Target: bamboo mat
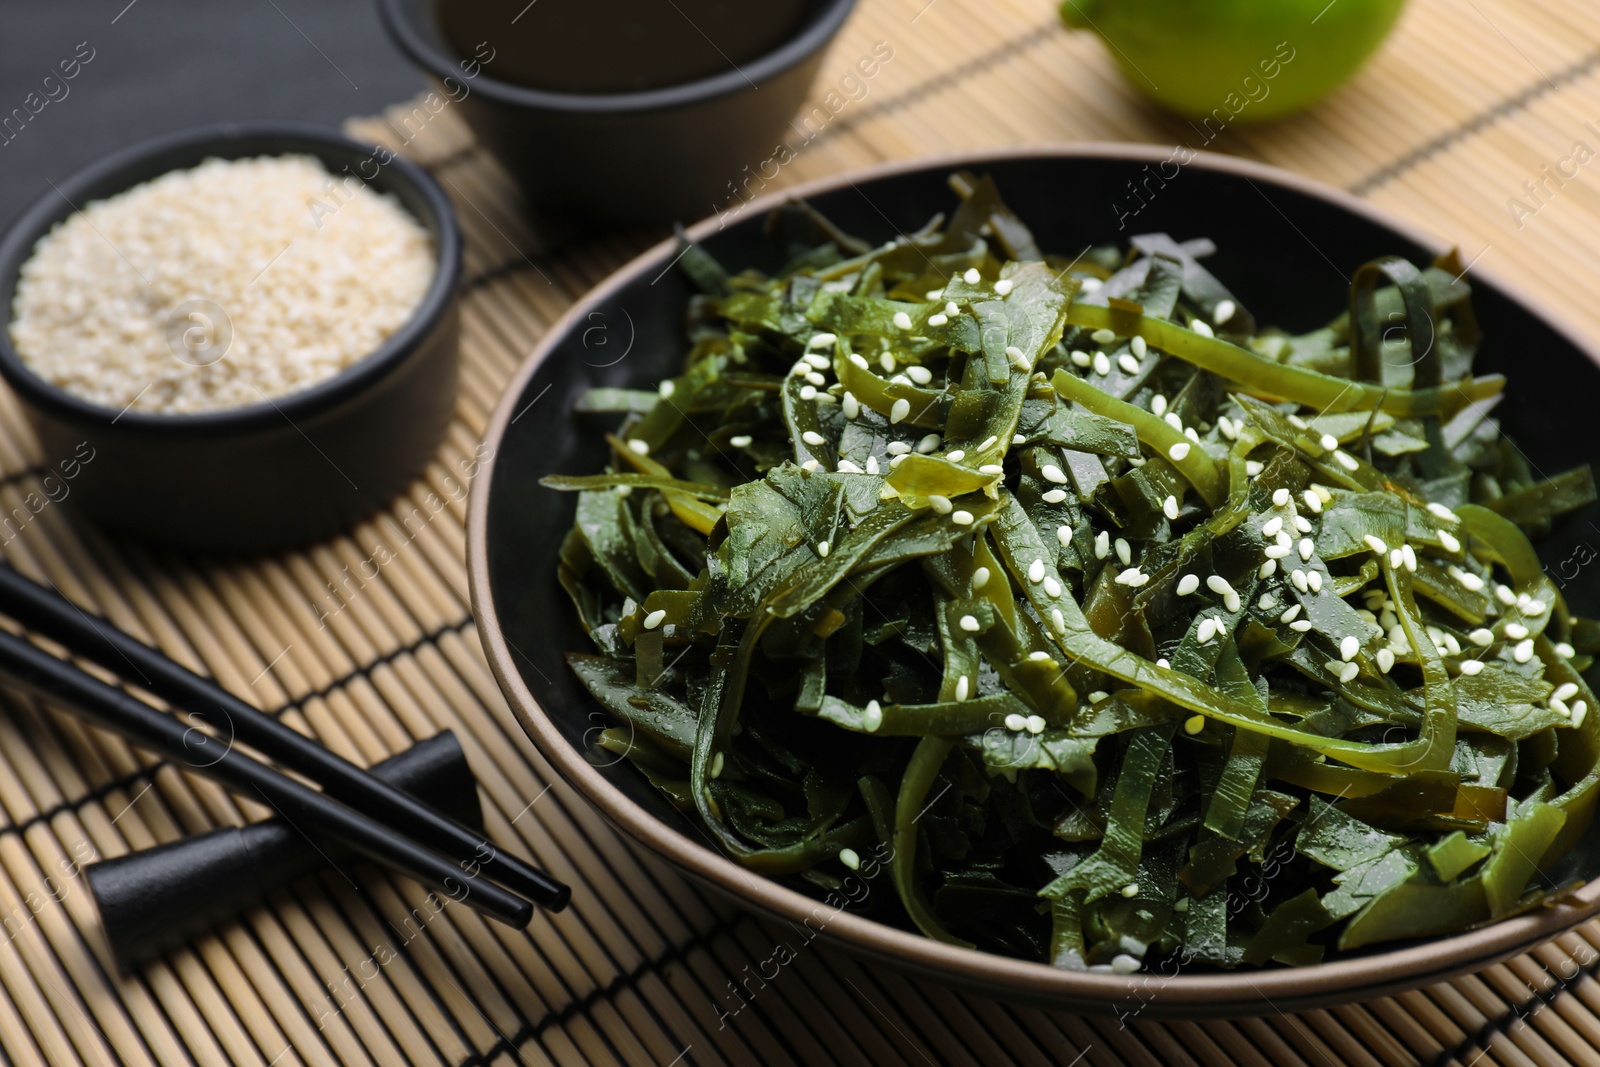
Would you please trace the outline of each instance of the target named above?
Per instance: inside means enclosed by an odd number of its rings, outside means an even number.
[[[516,727],[482,659],[465,596],[463,478],[500,387],[547,326],[585,290],[659,234],[617,236],[550,251],[508,183],[447,109],[421,123],[408,104],[350,125],[356,134],[400,146],[440,176],[468,236],[461,393],[450,435],[427,474],[389,508],[324,546],[260,563],[219,565],[155,554],[110,539],[53,505],[0,548],[11,562],[345,755],[368,764],[449,726],[459,735],[482,785],[488,831],[574,885],[574,907],[514,933],[452,905],[435,917],[415,884],[370,871],[308,879],[234,924],[128,979],[114,975],[76,866],[263,813],[73,720],[11,699],[0,721],[0,1052],[15,1063],[836,1064],[1535,1065],[1600,1062],[1600,924],[1592,924],[1512,962],[1443,986],[1322,1013],[1175,1024],[1077,1018],[960,995],[812,946],[739,1011],[728,989],[770,956],[780,934],[699,890],[628,844],[553,776]],[[1587,0],[1414,0],[1395,35],[1359,80],[1314,113],[1270,126],[1229,128],[1209,147],[1293,168],[1367,196],[1460,245],[1464,256],[1532,277],[1582,330],[1600,334],[1599,178],[1582,172],[1518,222],[1506,204],[1581,139],[1600,149],[1600,61],[1600,8]],[[881,40],[895,56],[784,170],[779,183],[929,152],[1030,141],[1097,139],[1196,143],[1193,130],[1142,105],[1112,68],[1097,41],[1061,31],[1048,0],[865,0],[821,66],[817,98]],[[40,457],[10,394],[0,393],[0,508],[9,511],[39,489]],[[413,534],[402,520],[443,500],[443,509]],[[387,559],[374,579],[352,579],[375,557]]]

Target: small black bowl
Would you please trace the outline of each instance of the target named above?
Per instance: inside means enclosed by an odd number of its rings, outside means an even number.
[[[508,167],[531,203],[561,207],[595,223],[644,224],[703,217],[728,199],[727,185],[739,182],[769,159],[809,90],[823,53],[853,8],[856,0],[815,0],[800,29],[775,50],[714,76],[648,91],[593,94],[540,91],[493,78],[492,63],[481,66],[455,55],[437,24],[436,10],[442,0],[377,0],[383,23],[395,43],[453,100],[478,140]]]
[[[461,238],[449,201],[432,177],[414,164],[321,127],[300,124],[226,125],[203,127],[160,137],[113,154],[68,178],[22,214],[0,242],[0,373],[19,397],[40,439],[46,478],[96,522],[138,538],[187,549],[229,553],[265,552],[327,537],[373,511],[403,489],[433,455],[452,415],[457,382]],[[195,166],[211,157],[228,159],[293,153],[313,155],[333,174],[353,173],[380,194],[392,194],[434,239],[436,275],[410,319],[376,350],[321,384],[259,404],[195,414],[164,414],[106,408],[48,383],[27,367],[11,344],[8,330],[19,272],[41,237],[75,210],[171,171]]]

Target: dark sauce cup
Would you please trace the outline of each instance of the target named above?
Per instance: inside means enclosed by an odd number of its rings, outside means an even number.
[[[531,204],[557,209],[588,225],[645,225],[704,217],[728,198],[727,189],[771,156],[808,93],[823,53],[853,8],[856,0],[811,0],[796,27],[777,47],[702,78],[662,87],[622,92],[574,92],[532,88],[496,77],[497,43],[492,37],[466,54],[448,38],[438,14],[446,0],[378,0],[382,22],[394,41],[429,78],[472,129],[477,139],[507,167]]]

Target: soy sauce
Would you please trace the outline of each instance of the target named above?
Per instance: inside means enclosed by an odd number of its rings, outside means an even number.
[[[495,79],[549,91],[596,94],[635,92],[680,84],[731,71],[777,48],[800,29],[816,0],[532,0],[438,0],[438,23],[450,45],[463,57],[472,56],[485,40],[496,52],[486,73]]]

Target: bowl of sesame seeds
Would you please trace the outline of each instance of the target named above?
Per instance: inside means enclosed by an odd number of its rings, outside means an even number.
[[[1099,382],[1134,381],[1157,351],[1185,349],[1201,365],[1223,335],[1247,336],[1246,307],[1303,337],[1341,314],[1351,275],[1386,256],[1450,265],[1443,243],[1350,196],[1273,168],[1222,157],[1197,156],[1183,176],[1142,208],[1140,231],[1167,236],[1172,286],[1197,285],[1180,277],[1184,256],[1202,258],[1233,290],[1226,298],[1198,298],[1207,311],[1187,319],[1183,335],[1141,316],[1140,307],[1072,300],[1061,314],[1078,329],[1069,354],[1022,340],[984,347],[985,364],[970,358],[948,383],[1008,381],[1014,369],[1030,373],[1050,357],[1054,393],[1129,428],[1144,451],[1129,453],[1132,469],[1187,473],[1139,501],[1121,498],[1154,529],[1194,519],[1194,500],[1219,493],[1207,455],[1223,455],[1268,425],[1299,454],[1318,457],[1321,476],[1295,485],[1273,485],[1274,461],[1268,453],[1238,452],[1227,478],[1262,485],[1247,534],[1251,550],[1234,558],[1224,545],[1205,567],[1167,567],[1141,549],[1138,533],[1039,520],[1049,507],[1092,496],[1107,484],[1090,476],[1100,468],[1071,455],[989,458],[1006,447],[981,418],[956,445],[944,413],[931,408],[930,382],[907,371],[922,361],[897,355],[897,339],[938,352],[942,346],[978,345],[979,337],[958,334],[975,320],[1000,321],[1023,299],[1048,302],[1054,275],[1072,272],[1071,253],[1126,239],[1116,205],[1119,189],[1165,155],[1160,149],[1126,145],[1076,145],[983,153],[887,166],[804,185],[790,193],[832,221],[837,232],[863,237],[848,253],[865,258],[902,250],[897,269],[919,276],[911,235],[949,205],[953,173],[991,178],[1011,210],[1031,228],[1040,248],[1067,252],[1043,271],[1036,255],[1013,255],[1000,277],[989,260],[969,273],[932,259],[950,249],[923,246],[940,285],[899,289],[878,319],[867,321],[869,301],[846,305],[858,319],[820,302],[818,316],[784,321],[789,295],[799,290],[809,300],[852,268],[829,255],[803,281],[783,274],[800,253],[783,239],[799,213],[781,211],[790,197],[768,197],[743,221],[723,228],[715,218],[686,231],[693,248],[666,241],[611,276],[554,326],[509,385],[485,435],[493,457],[475,485],[469,511],[468,556],[474,610],[490,665],[515,715],[559,773],[622,830],[694,878],[750,908],[786,921],[800,933],[789,951],[801,951],[815,937],[878,962],[1002,998],[1127,1018],[1195,1017],[1309,1010],[1402,992],[1488,966],[1567,931],[1600,912],[1600,832],[1592,827],[1561,839],[1560,857],[1541,863],[1542,844],[1528,863],[1538,874],[1527,898],[1519,881],[1492,922],[1427,925],[1450,917],[1413,912],[1371,942],[1318,946],[1296,939],[1297,950],[1267,953],[1246,969],[1191,965],[1197,952],[1228,962],[1234,919],[1235,894],[1228,893],[1213,918],[1228,937],[1163,957],[1157,940],[1119,946],[1102,937],[1098,955],[1083,955],[1094,928],[1056,942],[1050,909],[1018,923],[1041,922],[1044,936],[996,944],[983,951],[928,933],[939,926],[888,903],[903,892],[895,856],[918,834],[917,819],[949,802],[938,789],[916,794],[907,832],[890,836],[868,816],[844,824],[802,863],[788,863],[812,844],[807,840],[779,858],[714,822],[734,806],[702,805],[714,779],[734,778],[734,788],[753,788],[785,778],[782,762],[747,764],[739,747],[762,744],[761,731],[786,729],[771,707],[799,709],[798,699],[770,663],[753,669],[740,730],[701,735],[706,716],[723,713],[720,701],[694,702],[735,672],[740,639],[693,648],[693,628],[714,625],[693,611],[719,574],[713,565],[669,589],[626,599],[619,615],[597,592],[610,580],[631,581],[618,564],[632,550],[619,539],[586,555],[605,526],[600,507],[579,514],[591,531],[566,522],[573,509],[560,493],[606,489],[625,502],[648,492],[675,492],[673,513],[711,539],[689,547],[720,551],[735,516],[717,513],[713,486],[725,450],[768,471],[786,467],[786,487],[839,477],[885,478],[896,493],[874,493],[874,501],[914,498],[930,529],[951,530],[950,562],[930,564],[923,579],[894,587],[910,602],[957,575],[963,592],[949,593],[948,640],[929,655],[998,626],[978,595],[1003,576],[1030,624],[1016,631],[1074,637],[1086,656],[1099,656],[1092,679],[1116,679],[1096,690],[1083,685],[1080,709],[1109,708],[1128,686],[1159,685],[1193,709],[1211,699],[1185,681],[1205,672],[1178,658],[1178,646],[1218,648],[1238,615],[1260,613],[1263,640],[1301,641],[1326,650],[1303,665],[1321,679],[1319,693],[1369,678],[1384,689],[1399,671],[1410,683],[1424,642],[1435,650],[1465,700],[1491,672],[1535,671],[1544,657],[1559,684],[1546,685],[1527,713],[1557,726],[1559,746],[1526,745],[1524,770],[1531,775],[1556,765],[1565,783],[1583,791],[1596,772],[1581,752],[1598,725],[1585,704],[1594,634],[1558,628],[1541,639],[1537,629],[1600,613],[1600,585],[1593,578],[1595,525],[1600,519],[1591,488],[1573,495],[1583,503],[1540,521],[1535,544],[1516,564],[1529,584],[1484,578],[1463,553],[1467,527],[1457,509],[1417,507],[1417,524],[1382,535],[1358,524],[1349,528],[1349,572],[1317,563],[1351,483],[1374,469],[1337,426],[1310,412],[1273,415],[1268,404],[1246,404],[1243,416],[1216,407],[1203,421],[1184,408],[1176,391],[1137,393],[1139,405],[1109,403]],[[1472,373],[1491,378],[1504,371],[1512,385],[1491,397],[1474,397],[1472,379],[1456,376],[1452,411],[1478,405],[1472,418],[1445,423],[1464,438],[1489,407],[1522,451],[1503,468],[1474,476],[1512,481],[1516,470],[1555,471],[1600,462],[1600,445],[1571,435],[1600,381],[1600,352],[1495,274],[1474,269],[1471,288],[1475,320],[1456,326],[1478,346]],[[942,670],[951,695],[876,699],[877,670],[861,690],[850,666],[828,670],[806,723],[822,719],[842,730],[820,751],[848,760],[876,739],[892,742],[917,737],[917,752],[934,735],[911,728],[903,717],[910,706],[956,715],[999,694],[993,676],[950,669],[948,652]],[[1064,560],[1074,556],[1106,578],[1083,600],[1085,613],[1127,591],[1156,590],[1191,628],[1179,638],[1120,647],[1149,666],[1123,666],[1079,624],[1063,617]],[[711,334],[698,310],[707,302],[748,318],[753,333],[785,341],[769,363],[729,370],[732,387],[781,395],[782,408],[712,404],[685,359]],[[1355,581],[1356,566],[1394,577],[1396,590],[1423,571],[1434,575],[1424,596],[1455,597],[1461,589],[1484,603],[1482,624],[1406,630],[1415,603]],[[1101,934],[1113,924],[1136,924],[1140,907],[1163,915],[1170,931],[1204,930],[1156,907],[1149,882],[1175,880],[1154,867],[1100,895]],[[1002,890],[982,872],[950,893],[929,894],[929,907],[963,939],[984,932],[961,923],[963,907],[976,912],[995,907]],[[1035,714],[1010,713],[990,731],[957,730],[978,753],[1049,735],[1048,707]],[[1240,885],[1240,913],[1269,900],[1275,907],[1312,889],[1302,867],[1287,876],[1268,873],[1259,897]],[[852,550],[852,537],[872,519],[811,540],[805,566],[836,565]],[[687,663],[702,672],[689,689],[668,691],[673,701],[696,705],[685,720],[673,720],[674,704],[640,692]],[[977,489],[996,478],[1026,503],[1028,521],[990,522],[996,502]],[[1059,838],[1096,837],[1115,802],[1053,823]],[[1488,853],[1449,853],[1462,843],[1455,840],[1430,859],[1441,887]],[[1181,744],[1215,738],[1215,719],[1184,713],[1163,728]],[[1174,771],[1160,771],[1160,744],[1142,771],[1132,744],[1118,775],[1148,774],[1173,790]],[[1148,811],[1172,821],[1143,839],[1153,851],[1167,833],[1183,832],[1176,802],[1164,810],[1159,787]],[[1346,599],[1356,631],[1327,633],[1317,607]],[[1303,258],[1306,273],[1327,269],[1331,297],[1317,294],[1301,272],[1264,269],[1283,258]],[[987,522],[995,557],[961,556],[962,530],[982,530]],[[664,551],[681,552],[685,540],[639,525],[618,527]],[[736,296],[707,299],[698,285],[719,262]],[[828,639],[860,624],[840,612],[818,615],[818,635]],[[1044,649],[1013,656],[1014,671],[1057,666]],[[1017,232],[1000,237],[1010,217],[998,210],[988,217],[985,239],[1021,241]],[[889,761],[877,773],[901,785],[887,800],[897,814],[912,774],[896,779]],[[1043,431],[1018,423],[1011,447],[1029,449]],[[802,766],[811,756],[796,727],[783,740]],[[1464,827],[1490,818],[1465,807],[1444,813]],[[1492,700],[1463,715],[1463,734],[1483,732],[1465,715],[1497,715]],[[1306,773],[1315,778],[1354,769],[1328,758]],[[1280,733],[1317,720],[1297,712],[1273,723]],[[1000,790],[1009,765],[990,763],[989,785]],[[876,626],[871,643],[891,640],[906,627]],[[955,833],[949,823],[925,829],[921,856],[934,836]],[[1325,398],[1327,413],[1346,415],[1338,388]],[[1250,936],[1270,929],[1260,916],[1243,920]],[[563,655],[614,639],[601,655]],[[1273,342],[1254,350],[1263,364],[1276,362]],[[732,825],[750,827],[753,805],[729,819]],[[1289,871],[1272,849],[1256,862]],[[1491,529],[1494,521],[1472,512],[1472,530]],[[1409,741],[1420,735],[1415,720],[1395,733]],[[1106,425],[1074,427],[1085,443]],[[929,786],[941,764],[927,764],[919,785]],[[1291,907],[1270,931],[1274,937],[1288,930]],[[762,424],[762,411],[770,421],[791,420],[794,432]],[[597,692],[608,687],[634,701],[601,699]],[[1405,816],[1346,806],[1378,820]],[[740,863],[739,845],[768,866]],[[695,762],[687,772],[674,761],[689,749]],[[1442,293],[1460,265],[1435,277]],[[753,586],[761,580],[757,567],[738,571]],[[1587,812],[1577,805],[1572,826],[1582,829]],[[737,582],[727,582],[730,599],[743,594]],[[660,397],[679,405],[676,412],[661,410]],[[1044,377],[1030,397],[1048,396]],[[891,340],[878,348],[866,346],[872,336]],[[1077,868],[1066,864],[1055,873],[1065,879]],[[743,545],[760,540],[747,525]],[[901,684],[892,675],[881,680],[885,689]],[[1217,240],[1192,243],[1208,230]],[[656,433],[669,424],[680,437]],[[926,665],[909,656],[910,672]],[[1107,271],[1130,266],[1118,258]],[[604,557],[609,575],[592,562]],[[1431,388],[1419,373],[1416,388]],[[877,513],[870,501],[859,514]]]
[[[0,243],[0,293],[7,295],[5,328],[0,331],[0,373],[16,394],[38,435],[45,464],[73,462],[72,502],[81,512],[112,530],[175,547],[233,553],[267,551],[328,536],[380,506],[419,472],[437,446],[450,417],[456,384],[460,239],[448,198],[426,172],[386,150],[312,125],[211,126],[172,134],[115,153],[60,182],[18,218]]]

